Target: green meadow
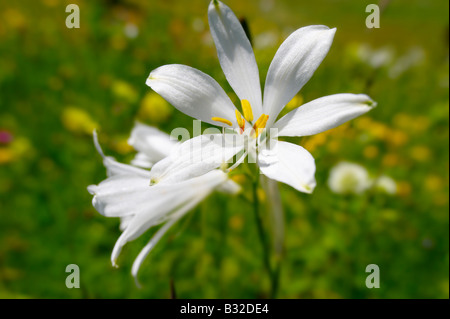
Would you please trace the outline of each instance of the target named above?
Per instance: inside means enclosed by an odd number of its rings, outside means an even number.
[[[92,130],[97,129],[104,152],[127,164],[137,153],[126,143],[135,121],[155,126],[168,133],[180,126],[192,131],[192,119],[158,97],[145,83],[150,71],[162,65],[176,63],[192,66],[210,75],[218,81],[237,105],[239,101],[223,75],[209,31],[206,0],[180,1],[133,0],[73,1],[80,7],[80,28],[67,29],[65,8],[71,1],[54,0],[20,1],[0,2],[0,298],[171,298],[171,281],[179,298],[266,298],[270,296],[270,282],[263,263],[263,253],[251,206],[244,198],[252,193],[251,184],[243,174],[232,177],[242,186],[242,195],[234,197],[215,192],[171,228],[143,263],[139,276],[142,287],[137,287],[131,274],[131,264],[157,228],[152,229],[124,247],[116,268],[112,267],[110,259],[113,246],[120,235],[119,219],[103,217],[93,208],[87,186],[106,179],[106,171],[93,143]],[[310,150],[315,159],[317,186],[312,194],[301,193],[284,184],[278,184],[284,213],[284,244],[277,254],[273,245],[270,198],[260,190],[262,222],[268,238],[271,263],[280,265],[277,298],[449,298],[449,2],[444,0],[383,1],[379,28],[367,29],[365,8],[371,1],[225,0],[239,18],[245,18],[253,44],[263,86],[270,63],[278,47],[289,34],[303,26],[321,24],[337,28],[333,44],[325,60],[287,109],[293,108],[322,96],[338,93],[366,93],[379,104],[372,111],[335,129],[314,136],[288,139]],[[374,178],[384,175],[395,181],[395,192],[372,188],[362,194],[336,193],[328,186],[330,170],[342,161],[360,164]],[[67,289],[65,267],[74,263],[80,268],[80,288]],[[366,288],[366,267],[374,263],[380,268],[380,288]]]

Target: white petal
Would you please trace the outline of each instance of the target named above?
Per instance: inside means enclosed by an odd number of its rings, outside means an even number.
[[[161,184],[153,186],[147,186],[146,198],[141,198],[138,204],[143,207],[132,219],[116,243],[111,258],[114,265],[117,258],[123,246],[128,242],[138,237],[151,227],[166,221],[172,218],[176,218],[185,213],[211,193],[215,188],[227,179],[227,175],[219,170],[214,170],[206,174],[175,184],[165,185]]]
[[[278,115],[285,105],[290,101],[312,76],[328,52],[333,40],[336,29],[329,29],[328,27],[318,25],[304,27],[299,29],[290,35],[282,44],[278,50],[269,68],[265,85],[263,107],[263,112],[269,115],[267,127],[274,123]]]
[[[148,255],[161,238],[167,231],[171,227],[182,217],[189,211],[193,208],[206,197],[210,193],[204,193],[205,196],[200,196],[182,206],[174,212],[170,220],[165,223],[154,235],[146,245],[141,251],[135,260],[132,266],[132,275],[135,279],[136,284],[138,287],[140,286],[137,278],[138,272],[143,262]]]
[[[123,174],[110,177],[103,181],[98,185],[92,185],[88,187],[88,191],[93,195],[94,195],[92,203],[99,213],[108,217],[120,217],[129,215],[139,213],[141,208],[141,201],[146,199],[150,188],[149,183],[150,183],[149,172],[147,172],[148,176],[130,175]]]
[[[174,64],[162,66],[152,71],[147,79],[146,84],[159,94],[176,108],[186,114],[207,123],[220,126],[227,126],[229,125],[210,120],[213,117],[218,117],[226,119],[236,124],[235,107],[225,92],[215,80],[208,75],[196,69],[183,65],[178,65]]]
[[[155,183],[176,183],[194,177],[201,175],[231,161],[234,155],[243,149],[244,145],[244,136],[236,134],[207,134],[195,137],[181,144],[174,149],[170,155],[154,165],[150,173],[152,182]]]
[[[178,221],[178,218],[173,218],[170,220],[161,227],[144,247],[139,254],[133,263],[131,272],[133,277],[135,278],[136,285],[140,288],[140,285],[137,278],[138,272],[143,262],[148,255],[154,247],[168,230],[174,224]]]
[[[121,163],[116,161],[113,157],[108,156],[103,159],[103,163],[107,170],[107,176],[111,176],[127,174],[132,174],[142,176],[148,176],[149,172],[148,171],[134,166]]]
[[[364,94],[336,94],[334,95],[326,96],[315,100],[300,106],[289,113],[275,123],[274,128],[278,128],[278,136],[307,136],[316,134],[338,126],[371,110],[377,104]]]
[[[169,134],[163,132],[156,128],[137,122],[133,128],[128,143],[136,149],[138,153],[132,163],[134,165],[142,167],[149,168],[154,164],[170,154],[171,150],[177,143],[176,141],[171,139]]]
[[[212,1],[209,6],[208,15],[211,33],[215,43],[220,63],[226,77],[231,86],[240,99],[247,99],[251,104],[254,114],[256,120],[262,113],[261,89],[258,69],[253,50],[242,26],[238,19],[228,6],[219,1]]]
[[[270,178],[287,184],[302,192],[308,193],[312,192],[316,184],[314,176],[315,172],[315,166],[314,159],[310,153],[300,146],[291,143],[273,140],[272,139],[271,148],[262,149],[258,157],[261,173]]]
[[[140,152],[139,151],[131,161],[130,163],[134,166],[135,166],[148,169],[152,167],[155,162],[154,160],[149,157],[144,153]]]
[[[122,231],[124,231],[127,227],[130,221],[132,220],[133,216],[134,215],[126,215],[128,216],[124,216],[120,217],[120,222],[119,229]]]
[[[232,180],[230,178],[223,183],[217,187],[217,191],[222,192],[226,194],[236,195],[237,194],[242,190],[241,186]]]
[[[149,173],[148,171],[129,165],[117,162],[114,158],[109,156],[105,156],[102,150],[98,140],[98,136],[96,131],[94,131],[93,136],[94,144],[98,152],[103,158],[103,163],[107,170],[107,175],[110,176],[120,175],[127,174],[132,174],[146,177]]]

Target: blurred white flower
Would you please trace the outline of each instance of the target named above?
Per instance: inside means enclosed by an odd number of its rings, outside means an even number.
[[[197,17],[193,20],[191,25],[193,30],[200,33],[204,31],[205,27],[204,23],[202,19]]]
[[[261,11],[266,12],[271,12],[273,9],[275,2],[274,0],[261,0],[260,3],[260,7]]]
[[[379,68],[387,65],[393,61],[394,57],[394,50],[390,47],[385,46],[378,49],[373,49],[369,44],[363,43],[359,45],[357,51],[357,55],[359,59],[363,62],[368,64],[374,68]]]
[[[425,54],[423,49],[419,47],[413,47],[404,55],[397,59],[394,65],[390,68],[388,73],[391,78],[397,78],[406,71],[416,65],[421,63],[424,60]]]
[[[385,175],[382,175],[376,179],[375,180],[373,186],[375,189],[386,193],[392,195],[396,194],[397,192],[397,185],[395,181],[390,177]]]
[[[135,239],[154,226],[162,225],[139,254],[132,267],[132,274],[137,281],[138,271],[144,259],[168,229],[177,221],[215,190],[235,194],[240,191],[240,186],[228,178],[226,173],[217,169],[211,171],[203,175],[174,184],[167,184],[161,183],[150,187],[150,171],[133,166],[117,162],[114,158],[105,156],[99,145],[96,132],[94,132],[94,143],[103,160],[104,164],[107,169],[108,178],[97,185],[89,185],[88,190],[93,196],[92,203],[99,213],[107,217],[121,217],[120,228],[123,232],[116,243],[111,256],[111,260],[114,267],[122,248],[126,243]],[[129,142],[140,151],[134,161],[145,167],[151,166],[154,162],[164,157],[164,153],[174,146],[168,135],[152,127],[137,123]]]
[[[361,194],[371,186],[371,181],[367,170],[362,166],[354,163],[344,162],[340,162],[330,170],[328,181],[328,185],[331,190],[336,193],[341,194]]]
[[[138,26],[132,23],[127,23],[124,27],[124,33],[127,38],[133,39],[137,37],[139,33],[139,29]]]
[[[277,44],[278,40],[278,34],[272,31],[268,31],[257,35],[254,39],[254,48],[257,49],[262,49],[274,47]]]

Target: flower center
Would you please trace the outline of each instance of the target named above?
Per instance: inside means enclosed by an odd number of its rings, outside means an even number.
[[[252,124],[253,119],[254,119],[252,110],[251,105],[249,101],[244,98],[241,102],[242,110],[244,114],[243,117],[240,111],[235,109],[236,120],[238,125],[240,129],[240,134],[244,133],[246,121]],[[269,116],[270,115],[262,114],[256,121],[253,125],[251,132],[252,137],[255,138],[259,136],[259,135],[266,126]],[[232,126],[232,122],[228,119],[217,117],[211,117],[212,120]]]

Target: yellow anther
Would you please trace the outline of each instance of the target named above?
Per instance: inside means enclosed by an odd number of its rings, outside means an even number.
[[[226,119],[218,117],[212,117],[211,120],[219,122],[226,124],[230,126],[232,126],[232,122]]]
[[[269,115],[262,114],[255,123],[253,127],[254,132],[253,133],[253,137],[256,138],[262,131],[265,127],[267,123],[269,116]]]
[[[245,126],[245,121],[242,117],[241,113],[236,109],[235,111],[236,115],[237,122],[240,128],[243,129]]]
[[[256,129],[261,128],[265,128],[265,126],[269,117],[269,115],[262,114],[258,119],[254,125],[253,128]]]
[[[242,111],[243,109],[244,118],[249,122],[253,121],[253,114],[251,106],[249,101],[245,99],[243,99],[242,101],[241,99]]]

